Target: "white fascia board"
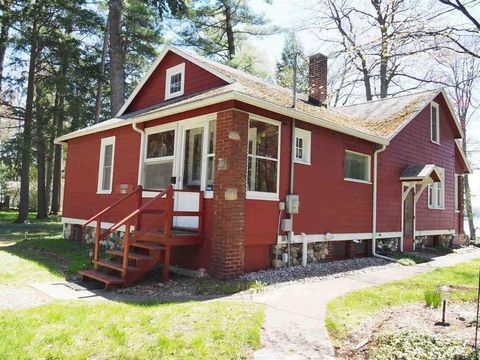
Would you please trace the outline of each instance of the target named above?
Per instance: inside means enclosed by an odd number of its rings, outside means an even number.
[[[56,138],[54,142],[56,144],[66,144],[65,140],[66,141],[70,139],[86,135],[108,130],[124,126],[131,126],[131,122],[127,120],[114,118],[113,119],[107,120],[103,126],[101,125],[102,123],[97,124],[75,131],[61,136]],[[117,121],[110,121],[112,120],[119,120]]]
[[[468,174],[472,174],[473,172],[473,170],[470,165],[467,159],[459,140],[455,140],[455,143],[459,152],[462,157],[462,158],[467,166]]]
[[[165,45],[163,49],[152,65],[149,68],[127,100],[116,115],[117,118],[123,115],[125,111],[153,73],[166,55],[170,51],[201,67],[216,76],[229,83],[235,82],[230,78],[221,73],[204,63],[195,58],[187,53],[180,50],[170,45]]]

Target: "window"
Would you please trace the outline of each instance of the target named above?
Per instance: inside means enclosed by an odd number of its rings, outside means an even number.
[[[166,70],[166,81],[165,100],[175,97],[183,95],[184,91],[185,71],[185,63],[182,63]]]
[[[311,142],[311,132],[299,128],[295,128],[295,162],[300,163],[306,164],[310,164]]]
[[[216,131],[216,120],[209,122],[208,129],[208,141],[207,156],[206,154],[207,160],[207,178],[206,191],[213,191],[214,178],[215,156],[215,147],[216,139],[215,141]]]
[[[278,192],[278,165],[279,131],[279,126],[271,123],[251,119],[249,123],[248,150],[248,191],[253,192],[259,192],[263,195],[270,194],[276,197]]]
[[[146,150],[146,155],[144,169],[144,179],[143,183],[145,188],[150,189],[163,189],[170,184],[173,171],[175,136],[175,130],[170,130],[149,134],[147,135]]]
[[[444,209],[444,169],[437,167],[436,169],[440,175],[440,182],[434,183],[429,185],[428,200],[428,207],[432,209]]]
[[[361,182],[370,182],[370,156],[368,155],[350,151],[346,150],[345,155],[344,174],[345,180]]]
[[[439,112],[439,105],[436,103],[431,102],[431,141],[438,144],[440,143],[440,133]]]
[[[101,140],[99,167],[98,186],[97,193],[102,194],[110,194],[112,191],[113,165],[114,165],[114,155],[115,137],[108,137]]]
[[[458,212],[460,210],[459,206],[462,199],[460,199],[460,193],[459,189],[460,181],[462,181],[461,175],[455,174],[454,177],[454,210]]]

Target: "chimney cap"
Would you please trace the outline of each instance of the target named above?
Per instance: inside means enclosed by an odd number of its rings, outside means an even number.
[[[310,59],[315,58],[321,58],[319,57],[323,58],[328,59],[328,56],[324,55],[323,53],[317,52],[318,53],[311,54],[309,57]]]

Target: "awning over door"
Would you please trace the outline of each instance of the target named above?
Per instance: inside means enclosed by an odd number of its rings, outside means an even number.
[[[427,165],[410,165],[401,173],[400,177],[400,181],[409,182],[432,183],[441,181],[441,177],[439,172],[434,164],[429,164]]]

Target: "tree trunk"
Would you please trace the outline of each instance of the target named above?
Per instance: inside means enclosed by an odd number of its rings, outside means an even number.
[[[5,55],[8,42],[9,34],[10,21],[9,14],[9,0],[4,0],[2,4],[2,14],[0,34],[0,95],[2,91],[3,73]]]
[[[47,219],[47,199],[46,194],[45,171],[45,148],[44,125],[44,117],[43,110],[39,109],[36,113],[36,125],[37,159],[37,219]]]
[[[49,143],[46,162],[46,195],[47,209],[51,208],[52,181],[53,177],[53,163],[55,144],[54,145],[55,133],[55,128],[52,126],[53,130],[51,132],[49,139]]]
[[[105,73],[105,64],[106,54],[108,46],[109,22],[107,17],[106,27],[104,33],[103,46],[102,51],[101,60],[99,64],[98,79],[96,98],[95,111],[94,117],[95,123],[99,123],[100,116],[102,97],[103,82]]]
[[[121,0],[110,0],[109,5],[109,34],[110,44],[109,48],[110,58],[110,83],[111,91],[110,95],[111,105],[111,116],[114,117],[123,105],[125,101],[125,75],[123,49],[122,43],[121,32],[122,2]]]
[[[362,59],[362,63],[363,81],[364,82],[366,99],[367,101],[371,101],[373,98],[371,84],[371,77],[368,71],[365,60]]]
[[[225,18],[225,29],[227,37],[228,53],[229,60],[232,60],[235,56],[236,53],[233,29],[231,18],[231,7],[227,0],[223,2],[225,8],[224,12]]]
[[[54,157],[53,176],[52,191],[52,195],[51,214],[58,214],[60,210],[61,181],[61,175],[62,153],[62,145],[55,145]],[[57,116],[56,123],[56,135],[59,136],[63,133],[64,113],[64,95],[59,93],[59,103]]]
[[[31,145],[31,134],[33,113],[34,91],[35,74],[37,59],[39,51],[35,40],[32,40],[30,51],[30,53],[27,88],[25,113],[24,120],[24,126],[21,151],[21,164],[20,179],[21,183],[20,190],[20,194],[19,213],[16,222],[23,223],[27,220],[29,211],[29,192]],[[34,19],[33,27],[33,31],[36,31],[36,23]]]

